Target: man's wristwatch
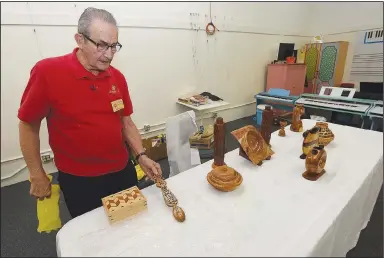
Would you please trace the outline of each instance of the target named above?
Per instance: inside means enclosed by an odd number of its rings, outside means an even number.
[[[146,149],[144,149],[144,151],[139,153],[139,154],[136,155],[135,159],[138,161],[141,156],[146,155]]]

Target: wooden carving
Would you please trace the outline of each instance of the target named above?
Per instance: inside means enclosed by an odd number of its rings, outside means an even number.
[[[301,159],[305,159],[308,154],[310,153],[313,148],[318,146],[319,134],[320,127],[313,127],[312,129],[308,130],[307,130],[303,133],[304,141],[303,139],[302,149],[303,153],[300,157]]]
[[[270,145],[271,133],[272,133],[273,117],[273,112],[271,108],[271,106],[267,105],[264,110],[262,116],[261,130],[261,134],[263,138],[268,145]]]
[[[213,168],[218,167],[216,166],[221,166],[225,165],[224,161],[225,151],[225,127],[223,119],[224,118],[218,117],[214,125],[214,161],[212,167]]]
[[[269,160],[274,153],[269,146],[265,141],[262,136],[256,129],[254,126],[249,125],[231,132],[232,135],[239,141],[240,145],[239,155],[249,160],[256,165],[262,165],[262,160]]]
[[[287,124],[287,122],[283,120],[280,120],[280,129],[278,135],[282,137],[285,137],[286,136],[285,127]]]
[[[224,166],[214,168],[207,176],[207,181],[215,188],[221,191],[232,191],[238,187],[242,182],[242,176],[236,171],[232,168],[227,166],[228,165],[222,165]]]
[[[103,198],[102,201],[104,209],[108,217],[110,223],[112,224],[125,219],[147,209],[147,201],[138,188],[135,186],[130,188]]]
[[[301,175],[305,178],[312,181],[316,181],[319,178],[325,173],[325,169],[324,168],[326,163],[327,155],[323,145],[319,145],[319,146],[314,147],[308,155],[307,155],[305,164],[306,168],[306,171]]]
[[[237,188],[242,182],[242,176],[236,171],[232,168],[227,166],[224,161],[225,145],[225,126],[222,118],[220,117],[216,119],[215,127],[215,131],[214,154],[214,158],[213,169],[209,172],[207,176],[207,180],[212,186],[221,191],[231,191]]]
[[[305,110],[303,104],[296,104],[296,105],[293,111],[292,118],[292,122],[290,128],[291,131],[297,132],[301,132],[303,131],[303,127],[301,119],[301,116],[304,114]]]
[[[185,219],[185,213],[182,208],[178,206],[178,201],[175,195],[168,189],[166,181],[162,178],[157,176],[154,180],[157,187],[161,189],[164,201],[167,206],[173,208],[173,215],[176,220],[182,223]]]
[[[319,133],[319,145],[323,145],[326,146],[332,141],[333,141],[335,136],[334,136],[333,132],[329,129],[328,124],[329,123],[323,122],[316,122],[316,124],[315,126],[320,128]]]

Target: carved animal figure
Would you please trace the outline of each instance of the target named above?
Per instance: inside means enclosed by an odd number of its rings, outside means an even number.
[[[308,130],[307,130],[303,133],[304,141],[303,139],[302,149],[303,153],[300,157],[301,159],[305,159],[308,154],[314,147],[318,146],[319,137],[319,133],[318,135],[320,128],[318,127],[313,127],[312,129]]]
[[[309,180],[314,181],[321,177],[325,172],[324,168],[326,163],[327,155],[323,145],[319,145],[319,146],[313,148],[311,152],[307,155],[306,160],[305,167],[306,165],[306,170],[303,174],[303,177]]]
[[[287,124],[287,122],[283,120],[280,120],[280,129],[278,135],[282,137],[285,137],[286,136],[285,127]]]
[[[291,131],[297,132],[301,132],[303,131],[303,127],[301,119],[301,116],[304,114],[305,110],[303,105],[301,104],[297,104],[294,109],[293,111],[292,118],[292,122],[290,128]]]

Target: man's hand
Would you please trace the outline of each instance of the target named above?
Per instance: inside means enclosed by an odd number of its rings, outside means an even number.
[[[140,133],[130,116],[122,116],[123,130],[123,134],[125,139],[130,147],[134,153],[142,153],[144,149],[143,147]],[[139,164],[145,173],[149,178],[153,180],[157,177],[161,177],[162,173],[160,165],[149,158],[145,155],[141,155],[138,159]]]
[[[138,161],[145,174],[150,178],[153,179],[157,177],[161,177],[162,175],[162,173],[160,165],[149,158],[145,155],[143,155],[139,157]]]
[[[31,179],[30,194],[30,195],[42,200],[46,197],[49,198],[51,195],[51,184],[50,180],[46,174],[44,170],[43,172],[35,175],[31,176],[30,181]]]
[[[41,200],[51,195],[51,183],[42,166],[42,163],[40,155],[40,141],[39,134],[41,123],[41,121],[30,123],[20,121],[19,126],[20,147],[22,152],[30,174],[30,180],[31,184],[30,189],[30,195],[40,199]]]

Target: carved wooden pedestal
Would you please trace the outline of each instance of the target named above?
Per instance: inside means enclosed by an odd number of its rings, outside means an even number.
[[[270,142],[272,130],[273,122],[273,112],[271,108],[271,106],[267,105],[264,110],[262,115],[262,119],[261,128],[260,132],[262,136],[266,143],[270,146]]]
[[[221,191],[232,191],[238,187],[242,182],[242,176],[236,171],[232,168],[226,165],[224,161],[225,147],[225,126],[222,118],[218,117],[215,123],[214,128],[214,135],[215,139],[214,144],[214,161],[212,165],[213,169],[209,172],[207,176],[207,180],[212,186]]]
[[[243,178],[242,177],[237,171],[232,168],[225,165],[214,168],[207,176],[207,180],[212,186],[218,190],[227,192],[235,190],[242,182]]]
[[[223,119],[224,118],[218,117],[214,125],[214,161],[212,165],[212,168],[225,165],[224,159],[225,155],[225,125]]]

